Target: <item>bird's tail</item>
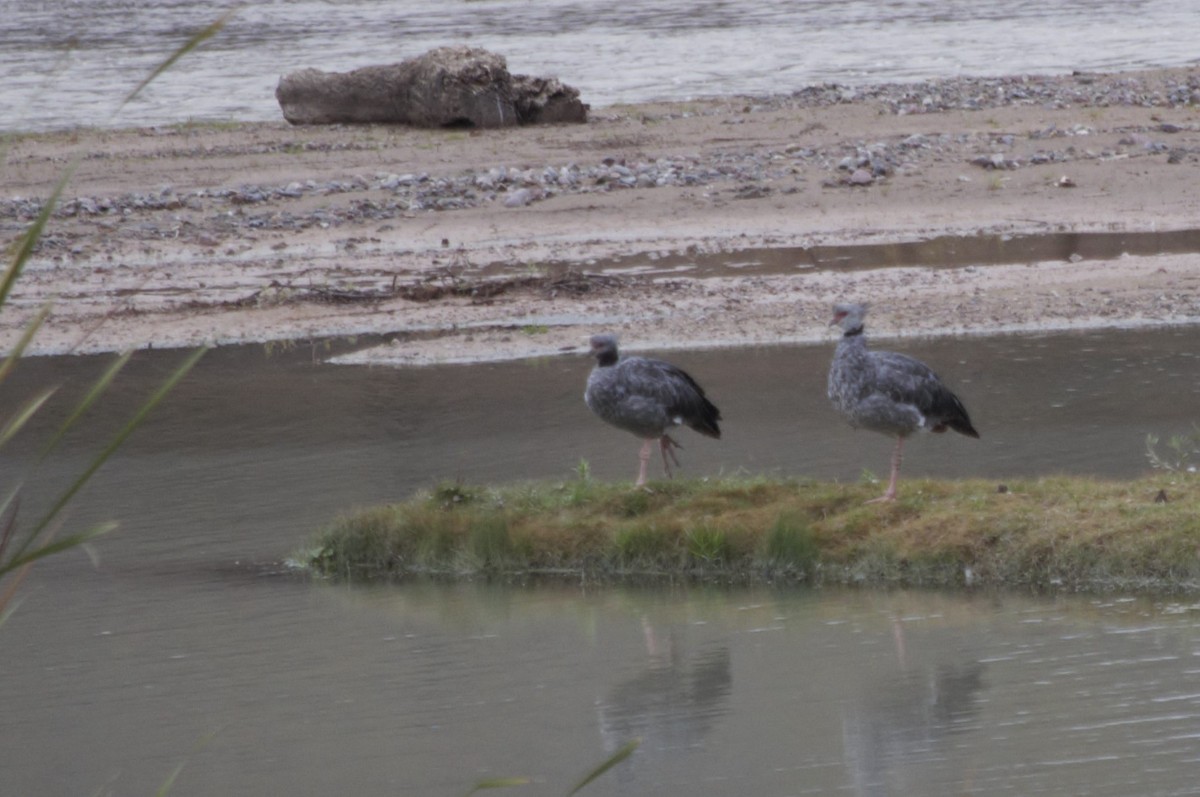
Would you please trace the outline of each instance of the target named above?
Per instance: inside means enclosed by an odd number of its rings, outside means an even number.
[[[942,389],[934,397],[934,403],[932,416],[938,420],[932,431],[943,431],[948,428],[966,436],[979,439],[979,433],[973,426],[966,409],[957,395],[948,390]]]

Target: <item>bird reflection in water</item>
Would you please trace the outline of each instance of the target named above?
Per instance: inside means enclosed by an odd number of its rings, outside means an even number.
[[[677,758],[680,751],[703,747],[703,740],[718,719],[728,712],[728,697],[732,686],[731,658],[728,646],[708,644],[692,655],[685,650],[685,644],[672,630],[656,628],[647,618],[642,618],[642,628],[646,657],[644,670],[613,688],[606,697],[597,700],[597,709],[600,732],[607,750],[614,751],[633,738],[642,738],[642,743],[629,766],[655,768],[654,758]],[[633,778],[633,771],[626,768],[623,779]]]
[[[945,760],[950,737],[975,727],[974,721],[979,709],[979,694],[984,686],[984,664],[974,659],[955,662],[910,663],[903,625],[897,619],[893,624],[893,639],[900,671],[895,677],[885,678],[847,703],[843,711],[844,761],[856,794],[871,797],[925,793],[923,789],[931,785],[920,776],[929,777],[921,765]]]

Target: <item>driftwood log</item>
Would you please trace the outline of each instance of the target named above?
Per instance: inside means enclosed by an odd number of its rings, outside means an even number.
[[[292,124],[367,123],[403,124],[424,127],[473,127],[488,128],[552,122],[585,122],[588,106],[579,100],[579,91],[554,79],[509,74],[504,57],[483,49],[457,46],[436,49],[396,64],[365,67],[344,73],[306,69],[282,76],[275,91],[285,119]]]

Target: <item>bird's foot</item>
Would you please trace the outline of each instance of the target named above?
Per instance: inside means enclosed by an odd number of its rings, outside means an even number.
[[[895,493],[886,493],[877,498],[866,501],[865,504],[869,504],[893,502],[897,499]]]

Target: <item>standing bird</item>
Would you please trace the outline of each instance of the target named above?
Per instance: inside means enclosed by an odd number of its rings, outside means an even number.
[[[658,441],[667,478],[672,478],[671,462],[680,465],[673,449],[681,447],[666,433],[670,427],[685,425],[708,437],[719,438],[721,416],[717,407],[706,398],[704,389],[685,371],[664,361],[641,357],[619,359],[616,335],[598,334],[590,337],[591,353],[598,362],[589,375],[584,398],[589,408],[603,420],[644,440],[640,455],[640,466],[636,486],[644,485],[652,444]]]
[[[920,428],[939,434],[949,428],[973,438],[979,437],[961,401],[926,364],[904,354],[868,350],[864,334],[865,304],[837,304],[830,325],[840,326],[844,334],[836,349],[828,375],[828,396],[834,407],[856,428],[861,427],[896,437],[897,441],[892,458],[890,482],[884,494],[873,501],[894,501],[905,438]]]

